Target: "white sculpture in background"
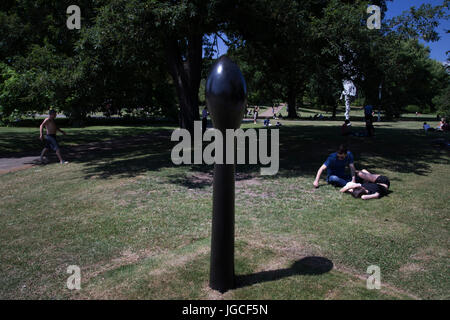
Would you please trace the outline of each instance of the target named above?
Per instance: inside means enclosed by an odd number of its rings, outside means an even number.
[[[350,120],[350,104],[352,100],[356,95],[357,91],[353,81],[357,78],[358,72],[353,63],[354,59],[356,59],[356,54],[349,48],[347,48],[347,58],[344,58],[344,56],[340,55],[339,58],[344,76],[343,83],[344,90],[342,91],[340,99],[344,97],[345,101],[345,120]]]
[[[352,80],[356,79],[358,73],[356,69],[353,65],[353,61],[356,57],[356,55],[348,46],[347,49],[350,54],[347,58],[348,59],[346,62],[343,56],[339,56],[339,60],[341,61],[344,74],[349,78],[343,80],[343,85],[344,89],[341,95],[341,99],[344,95],[345,101],[345,119],[350,121],[350,105],[351,101],[356,95],[356,88]],[[367,19],[367,27],[372,30],[373,29],[381,29],[381,11],[380,6],[372,5],[367,8],[367,13],[372,15]],[[380,90],[380,96],[381,94],[381,88]]]
[[[352,80],[345,80],[344,79],[343,84],[344,89],[341,95],[341,100],[344,95],[345,103],[345,119],[348,120],[350,119],[350,103],[352,98],[356,96],[356,88]]]

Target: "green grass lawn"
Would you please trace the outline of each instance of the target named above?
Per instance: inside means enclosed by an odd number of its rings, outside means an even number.
[[[426,134],[421,130],[422,121],[376,122],[376,138],[340,137],[340,121],[281,121],[284,125],[280,130],[280,171],[275,177],[259,176],[259,166],[237,166],[236,190],[236,271],[238,288],[221,295],[208,288],[212,187],[212,166],[176,166],[171,163],[171,127],[94,127],[67,130],[68,135],[62,139],[63,150],[71,163],[64,166],[55,163],[0,175],[0,299],[15,299],[264,299],[449,299],[449,198],[448,177],[450,173],[449,152],[433,146],[433,139],[450,136],[438,133]],[[322,180],[319,190],[312,187],[315,171],[340,142],[347,142],[354,154],[356,167],[384,174],[391,178],[391,194],[379,200],[361,201],[340,193]],[[37,128],[0,128],[0,156],[33,155],[40,149]],[[366,289],[366,268],[376,264],[381,268],[382,290]],[[66,288],[68,265],[78,265],[81,269],[81,291],[71,291]],[[363,122],[353,122],[354,130],[363,130]],[[308,261],[314,263],[313,273]],[[256,127],[247,123],[243,128]]]

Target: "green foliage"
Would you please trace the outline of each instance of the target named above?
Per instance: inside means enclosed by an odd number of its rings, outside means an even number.
[[[443,116],[449,118],[450,116],[450,85],[448,81],[448,79],[445,88],[441,90],[441,92],[433,99],[433,103],[436,105],[437,113],[438,115]]]
[[[448,76],[445,71],[442,65],[434,61],[429,58],[429,49],[418,43],[418,41],[413,39],[407,40],[399,40],[395,35],[392,35],[377,39],[375,47],[360,66],[363,71],[365,78],[359,82],[369,103],[378,104],[378,87],[381,82],[383,87],[381,105],[387,111],[388,115],[398,114],[402,112],[406,106],[411,104],[419,106],[421,112],[425,109],[433,109],[432,99],[439,91]]]
[[[448,19],[449,17],[448,11],[450,7],[450,0],[444,0],[441,5],[433,6],[428,3],[422,4],[418,9],[414,6],[408,10],[404,11],[402,15],[395,17],[388,22],[389,28],[393,29],[399,35],[406,39],[412,38],[416,39],[420,37],[427,41],[435,41],[440,39],[439,35],[436,30],[439,25],[439,19]]]
[[[436,28],[440,19],[448,16],[449,0],[438,6],[423,5],[384,23],[381,30],[368,30],[365,24],[367,4],[376,4],[386,11],[386,1],[307,0],[203,1],[110,0],[106,1],[79,0],[77,4],[82,8],[82,30],[67,30],[65,11],[70,2],[57,0],[43,1],[18,0],[1,2],[0,11],[0,73],[0,115],[5,119],[14,112],[21,114],[40,112],[53,107],[69,116],[74,124],[81,124],[90,112],[102,112],[107,115],[118,114],[123,110],[135,115],[180,119],[183,125],[197,119],[198,104],[204,104],[204,80],[213,61],[214,43],[218,37],[223,37],[229,46],[229,55],[240,65],[248,84],[250,104],[268,105],[284,101],[290,105],[289,116],[296,117],[296,105],[305,97],[318,107],[328,110],[336,110],[342,88],[342,80],[354,75],[360,96],[378,105],[378,85],[383,84],[381,105],[388,115],[401,113],[407,105],[417,105],[420,110],[445,110],[445,90],[448,76],[440,65],[430,59],[428,50],[417,42],[418,37],[430,41],[437,40]],[[351,64],[352,68],[342,67]]]
[[[0,88],[1,102],[3,113],[7,116],[15,110],[21,114],[29,113],[42,112],[51,108],[59,109],[63,109],[65,105],[62,99],[66,98],[64,90],[71,78],[70,69],[71,59],[64,58],[56,54],[53,46],[49,45],[42,47],[33,44],[29,54],[25,57],[17,56],[13,67],[3,64],[1,66],[3,82]]]
[[[5,119],[3,118],[7,116],[12,110],[10,106],[12,104],[9,102],[15,95],[14,90],[14,85],[17,80],[18,76],[15,70],[3,63],[0,63],[0,121],[4,124]]]
[[[421,110],[419,106],[415,105],[409,105],[405,107],[405,111],[409,113],[411,113],[420,112]]]
[[[129,110],[139,108],[144,114],[159,115],[166,115],[176,118],[176,111],[173,88],[164,67],[165,63],[162,49],[148,44],[154,42],[142,28],[145,16],[141,14],[145,6],[138,1],[111,1],[101,4],[97,1],[86,1],[80,4],[82,8],[82,31],[69,31],[65,26],[65,12],[67,4],[58,1],[39,3],[40,13],[47,13],[43,22],[39,21],[30,3],[23,1],[18,5],[24,7],[27,16],[20,15],[17,8],[12,6],[4,11],[0,11],[0,21],[8,22],[6,27],[0,28],[2,34],[7,35],[16,24],[30,37],[24,42],[16,43],[21,35],[13,34],[0,43],[0,52],[6,65],[12,70],[18,70],[14,77],[2,72],[10,80],[2,85],[2,113],[6,115],[15,110],[22,112],[41,112],[50,108],[61,110],[78,124],[82,124],[84,119],[89,112],[104,111],[109,102],[115,111],[125,108]]]

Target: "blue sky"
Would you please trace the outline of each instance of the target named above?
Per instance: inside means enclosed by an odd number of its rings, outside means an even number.
[[[431,49],[430,57],[441,62],[446,61],[446,51],[450,51],[450,37],[448,33],[447,35],[444,31],[450,29],[450,24],[448,20],[442,19],[439,26],[437,30],[441,38],[438,42],[428,42],[420,41]],[[390,19],[394,16],[398,16],[404,11],[408,9],[413,6],[418,7],[422,4],[428,3],[434,5],[441,5],[443,2],[443,0],[395,0],[392,2],[388,2],[388,10],[386,13],[386,18]]]
[[[448,20],[443,19],[440,21],[440,25],[437,30],[442,38],[437,42],[430,42],[426,43],[421,41],[423,43],[431,49],[431,58],[442,62],[447,60],[446,51],[450,50],[450,36],[443,31],[450,29],[450,24]],[[422,4],[427,3],[434,5],[439,5],[443,3],[443,0],[395,0],[392,2],[388,2],[388,10],[386,13],[386,18],[390,19],[394,16],[398,16],[404,11],[408,9],[413,6],[418,7]],[[227,52],[227,47],[221,39],[218,39],[218,52],[217,56],[221,56]]]

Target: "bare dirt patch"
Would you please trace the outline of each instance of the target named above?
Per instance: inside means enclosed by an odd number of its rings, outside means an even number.
[[[402,266],[399,270],[400,272],[409,274],[410,273],[416,272],[425,271],[425,267],[424,269],[421,265],[414,263],[409,263],[407,264]]]
[[[87,267],[83,277],[84,277],[86,281],[99,275],[105,272],[116,269],[123,266],[133,264],[141,260],[160,254],[160,252],[156,251],[148,250],[144,250],[137,252],[133,252],[129,249],[127,249],[122,252],[120,256],[113,259],[109,261],[102,261],[88,267]]]
[[[187,179],[190,184],[197,185],[204,185],[202,184],[208,185],[212,185],[213,181],[213,174],[210,172],[197,172],[191,175],[192,176],[187,177]]]
[[[179,179],[175,181],[192,189],[201,188],[213,185],[214,175],[213,170],[206,172],[195,172],[190,174],[185,177],[182,181]],[[236,173],[235,178],[235,182],[236,190],[241,190],[249,186],[261,185],[263,183],[262,179],[251,174],[243,173]]]
[[[209,283],[205,283],[202,290],[204,293],[206,297],[206,300],[223,300],[228,296],[230,291],[226,292],[227,293],[222,294],[219,292],[210,288],[209,285]]]
[[[166,262],[160,267],[153,270],[148,274],[152,275],[160,275],[169,272],[175,268],[182,266],[193,260],[199,256],[208,253],[210,248],[205,246],[200,248],[194,252],[188,254],[182,255],[169,254],[165,256]]]

